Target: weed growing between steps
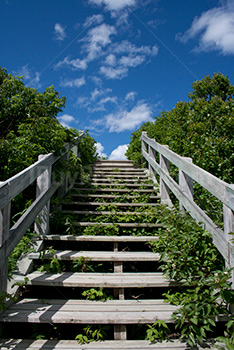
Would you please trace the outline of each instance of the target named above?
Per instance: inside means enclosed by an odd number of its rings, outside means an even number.
[[[167,301],[180,307],[172,316],[181,339],[185,340],[190,347],[193,347],[208,341],[207,334],[211,334],[215,329],[215,323],[214,319],[219,315],[229,315],[228,304],[234,302],[234,293],[229,282],[230,274],[230,270],[225,269],[224,260],[213,244],[211,235],[198,226],[188,214],[182,215],[175,209],[171,210],[165,209],[162,212],[161,221],[164,227],[159,234],[159,240],[151,243],[153,251],[158,252],[162,252],[161,260],[164,264],[160,267],[168,278],[172,278],[182,284],[180,288],[175,292],[171,290],[164,295]],[[151,339],[157,339],[157,331],[154,335],[151,325],[151,331],[149,332]]]

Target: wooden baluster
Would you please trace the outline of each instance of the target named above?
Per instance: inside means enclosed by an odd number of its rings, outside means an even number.
[[[127,335],[126,326],[124,325],[114,325],[114,339],[117,340],[125,340],[127,339]],[[114,291],[114,297],[119,299],[120,300],[124,300],[124,288],[115,288]],[[114,273],[123,273],[123,262],[114,262]],[[117,252],[118,250],[118,242],[114,242],[114,251]]]
[[[149,165],[149,173],[151,174],[153,182],[157,184],[156,172],[153,167],[149,164],[148,167]],[[155,162],[156,160],[156,152],[149,144],[149,155]]]
[[[50,201],[48,201],[41,212],[38,216],[36,220],[34,225],[34,229],[37,234],[44,235],[49,233],[49,223],[50,205]],[[37,178],[37,182],[36,197],[37,197],[51,186],[51,170],[52,172],[51,166],[47,166],[49,167],[46,167],[44,172]],[[47,156],[45,155],[39,155],[38,160],[41,160]]]
[[[10,218],[11,206],[11,202],[9,202],[0,212],[0,246],[1,250],[0,259],[1,264],[0,269],[0,292],[6,292],[7,290],[8,270],[8,258],[6,255],[6,243],[9,236],[10,226]]]
[[[230,246],[233,246],[233,243],[229,241],[234,238],[228,233],[233,232],[234,232],[234,214],[232,210],[228,207],[225,205],[223,205],[223,212],[224,230],[224,236],[226,240],[229,244],[228,250],[230,253]],[[234,273],[232,270],[231,282],[232,280],[232,287],[234,290]],[[229,269],[230,268],[234,266],[230,266],[230,261],[228,261],[227,260],[226,265]]]
[[[192,200],[193,200],[193,181],[191,177],[190,177],[185,173],[181,170],[179,168],[179,183],[181,191],[185,194]],[[180,208],[181,212],[184,212],[185,210],[181,202],[180,203]],[[192,163],[192,159],[191,158],[183,157],[187,161],[190,163]]]
[[[161,176],[160,177],[160,185],[161,203],[164,205],[172,206],[172,205],[170,198],[169,189],[165,182],[163,180]],[[161,153],[160,155],[160,166],[162,170],[164,170],[165,173],[169,175],[169,162],[167,158],[165,158]],[[169,146],[165,145],[164,146],[165,148],[169,148]]]

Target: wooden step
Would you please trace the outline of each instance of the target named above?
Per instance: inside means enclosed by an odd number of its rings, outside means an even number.
[[[181,343],[180,341],[176,340],[170,342],[166,341],[153,343],[143,340],[129,340],[123,341],[113,340],[97,342],[92,342],[88,344],[82,345],[78,344],[78,342],[73,340],[22,340],[18,339],[2,340],[0,338],[0,345],[2,350],[15,350],[13,349],[22,350],[84,350],[137,350],[162,350],[169,349],[184,350],[188,349],[185,343]],[[198,349],[211,350],[217,349],[217,347],[210,346],[212,347],[198,347]]]
[[[144,262],[153,261],[159,261],[160,257],[160,254],[151,252],[127,252],[95,251],[82,251],[62,250],[58,250],[53,254],[49,253],[45,253],[44,258],[50,259],[49,258],[53,257],[59,260],[75,260],[81,258],[87,259],[89,261],[96,261],[103,262],[105,261],[112,262],[121,261],[119,262],[140,261]],[[40,259],[40,253],[30,253],[29,256],[30,259]]]
[[[115,223],[111,222],[107,223],[89,222],[74,222],[73,225],[74,227],[78,227],[97,226],[99,225],[104,226],[108,226],[113,225],[124,228],[124,227],[129,228],[133,227],[134,228],[161,228],[162,226],[161,224],[141,223],[119,223]],[[111,215],[113,215],[113,213],[108,213]]]
[[[103,341],[93,342],[86,344],[78,344],[78,341],[74,340],[43,340],[7,339],[0,339],[0,349],[3,350],[174,350],[184,350],[188,349],[185,343],[181,343],[180,341],[176,340],[170,342],[166,341],[153,343],[143,340],[128,340],[124,341],[120,340],[109,340]],[[217,350],[217,347],[213,346],[209,347],[198,347],[198,349],[208,350]]]
[[[166,322],[172,322],[171,317],[172,313],[178,308],[165,302],[161,299],[157,300],[145,299],[147,300],[108,300],[104,302],[100,301],[78,300],[70,299],[72,300],[47,299],[43,300],[37,299],[24,299],[14,304],[0,316],[0,322],[48,323],[61,324],[67,323],[74,324],[137,324],[154,323],[156,319],[164,320]]]
[[[129,193],[129,189],[121,189],[103,188],[96,188],[74,187],[74,190],[82,192],[86,192],[87,193],[91,192],[91,193],[95,192],[104,193],[108,192],[115,193]],[[144,193],[149,193],[147,194],[154,193],[155,193],[155,190],[153,189],[131,189],[131,192]],[[71,194],[72,196],[72,193]]]
[[[84,206],[96,207],[103,206],[107,206],[107,207],[111,205],[118,207],[146,207],[144,206],[150,207],[148,206],[153,207],[161,205],[158,203],[130,203],[122,202],[120,203],[116,202],[112,203],[96,202],[80,202],[72,201],[70,202],[62,202],[63,205],[71,206],[69,205]]]
[[[101,211],[93,210],[95,211],[85,210],[62,210],[63,214],[67,214],[72,215],[72,214],[77,215],[84,215],[88,214],[95,215],[122,215],[139,216],[143,216],[152,215],[152,212],[140,212],[136,211],[132,212],[114,211]]]
[[[58,274],[54,274],[36,271],[26,276],[28,279],[27,285],[41,286],[72,287],[95,288],[152,288],[169,287],[178,286],[179,284],[172,280],[165,278],[162,273],[79,273],[65,272]],[[22,276],[14,278],[16,282],[22,282]]]
[[[140,187],[143,185],[141,183],[135,184],[137,183],[113,183],[113,184],[109,182],[94,182],[86,183],[78,182],[80,183],[75,183],[75,186],[84,186],[88,185],[95,186],[118,186],[122,187],[123,186],[131,188],[135,188]],[[144,187],[148,188],[152,188],[153,190],[154,185],[152,184],[143,184]]]
[[[148,179],[147,175],[143,173],[133,174],[120,174],[115,172],[111,173],[105,173],[102,172],[98,173],[93,173],[92,176],[93,180],[95,178],[113,178],[120,179],[118,178],[125,179],[132,179],[133,177],[137,179]]]
[[[84,198],[95,198],[112,199],[118,199],[123,197],[121,195],[97,194],[72,194],[69,196],[73,197]],[[150,200],[157,200],[161,198],[159,195],[149,195],[148,198]],[[140,197],[137,195],[127,195],[126,198],[126,200],[134,199],[138,199]],[[116,202],[111,202],[114,203]]]
[[[121,176],[145,176],[143,177],[147,176],[145,170],[141,170],[133,169],[131,171],[121,170],[117,171],[111,170],[110,171],[106,170],[103,171],[99,170],[94,170],[92,174],[94,175],[101,176],[99,175],[108,176],[116,176],[114,175]]]
[[[158,236],[100,236],[82,235],[78,236],[66,235],[44,235],[44,236],[39,237],[44,240],[57,241],[64,241],[85,242],[129,242],[133,243],[157,241],[158,240]]]

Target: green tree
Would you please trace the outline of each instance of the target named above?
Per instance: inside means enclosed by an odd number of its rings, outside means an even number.
[[[234,86],[231,85],[228,77],[216,72],[213,77],[207,76],[199,81],[195,81],[192,86],[193,91],[188,95],[190,100],[186,102],[179,101],[172,110],[162,113],[156,118],[155,122],[145,124],[139,129],[133,133],[129,148],[127,152],[127,157],[138,162],[141,158],[139,136],[143,130],[147,131],[149,137],[154,138],[160,143],[169,145],[170,149],[183,156],[192,157],[195,164],[203,168],[218,177],[228,182],[234,182],[234,140],[233,136],[234,128]]]
[[[38,92],[35,88],[26,87],[22,81],[23,77],[15,77],[10,74],[4,69],[0,68],[0,165],[1,181],[6,179],[22,170],[36,161],[39,154],[45,154],[53,152],[59,155],[64,149],[64,145],[68,142],[73,141],[75,137],[79,135],[78,130],[64,128],[59,122],[56,117],[59,112],[65,107],[66,98],[60,96],[53,86],[47,87],[43,93]],[[86,131],[79,146],[81,157],[81,164],[86,165],[93,162],[96,157],[95,141]]]

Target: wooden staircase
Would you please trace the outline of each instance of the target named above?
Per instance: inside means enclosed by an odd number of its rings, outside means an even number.
[[[2,336],[9,340],[0,340],[0,349],[107,349],[186,349],[186,345],[176,341],[151,344],[147,341],[138,339],[140,334],[145,325],[154,323],[157,319],[162,320],[170,324],[172,311],[176,310],[176,306],[164,303],[161,296],[162,292],[177,285],[173,280],[166,279],[158,269],[159,254],[151,252],[146,242],[157,240],[156,230],[160,227],[159,218],[155,218],[155,222],[147,223],[147,205],[157,206],[159,197],[154,188],[153,183],[147,183],[148,176],[145,170],[134,168],[131,161],[99,161],[94,165],[91,181],[76,183],[69,200],[64,202],[62,208],[64,214],[72,217],[74,230],[78,230],[79,235],[66,235],[61,232],[53,232],[49,235],[43,237],[43,244],[47,251],[31,253],[29,257],[34,263],[34,267],[39,267],[44,263],[53,260],[61,262],[62,271],[55,273],[35,270],[27,275],[28,282],[21,299],[7,309],[0,319],[2,330]],[[108,334],[110,340],[80,345],[74,338],[63,338],[63,334],[73,334],[77,326],[77,332],[86,325],[106,325],[110,327]],[[44,324],[49,328],[57,328],[61,331],[63,340],[57,339],[28,340],[19,338],[30,338],[34,329]],[[102,301],[82,299],[82,290],[91,288],[102,288],[112,294],[113,299]],[[149,203],[138,203],[137,198],[140,194],[147,194]],[[94,227],[95,235],[82,235],[83,230]],[[107,227],[109,231],[108,235],[100,234],[98,230]],[[111,235],[111,227],[119,229],[119,235]],[[147,234],[143,235],[135,235],[138,229],[144,229]],[[118,216],[111,208],[111,204],[118,208]],[[81,266],[81,270],[76,273],[74,265]],[[24,276],[17,275],[16,279],[20,282]],[[125,221],[127,212],[130,221]],[[53,246],[53,250],[47,248]]]

